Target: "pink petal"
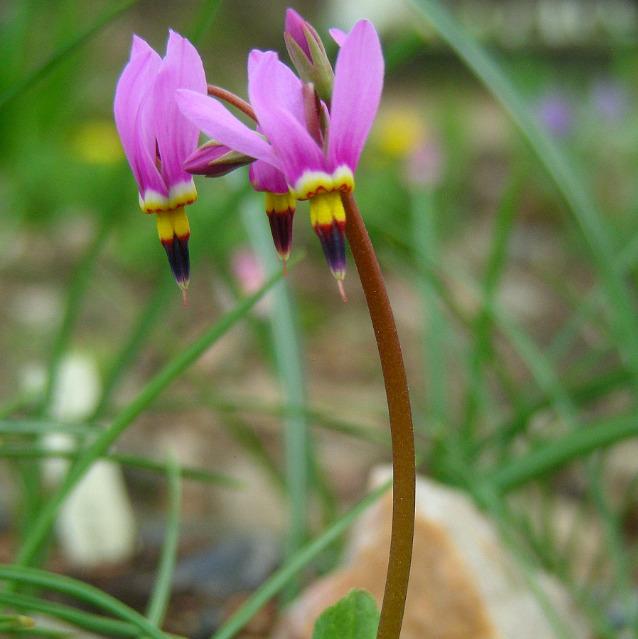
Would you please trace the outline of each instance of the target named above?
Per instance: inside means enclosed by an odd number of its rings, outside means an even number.
[[[332,38],[339,47],[343,46],[344,43],[348,35],[346,32],[338,28],[329,28],[329,33]]]
[[[156,79],[153,92],[153,121],[161,162],[161,170],[168,187],[191,182],[191,175],[183,169],[184,160],[197,148],[199,129],[183,115],[177,106],[175,95],[177,89],[189,89],[204,95],[208,90],[202,61],[196,49],[189,41],[173,31],[169,31],[167,51]]]
[[[181,113],[202,131],[206,135],[236,151],[257,159],[279,166],[279,163],[270,146],[259,134],[245,125],[232,114],[216,99],[188,90],[177,90],[176,101]]]
[[[249,175],[251,183],[255,190],[280,194],[287,193],[289,189],[285,177],[282,172],[278,170],[271,165],[263,161],[257,160],[250,166]]]
[[[272,101],[277,103],[283,109],[291,112],[300,123],[305,124],[305,111],[303,99],[303,86],[301,81],[288,66],[280,61],[276,52],[268,51],[252,50],[249,55],[248,62],[248,77],[251,78],[255,72],[259,73],[258,67],[263,64],[268,64],[272,74],[268,79]]]
[[[377,112],[383,87],[384,62],[379,38],[373,25],[368,21],[358,21],[342,45],[337,59],[331,109],[331,122],[329,134],[328,155],[332,170],[344,164],[354,171]]]
[[[114,102],[114,118],[124,151],[137,182],[139,191],[142,197],[147,190],[152,190],[159,194],[166,196],[168,192],[165,183],[156,167],[155,158],[155,137],[148,121],[149,111],[148,106],[155,79],[161,64],[161,57],[142,39],[134,35],[130,58],[117,83]]]
[[[276,54],[264,54],[255,56],[251,55],[251,63],[249,69],[249,90],[250,100],[258,119],[260,127],[270,142],[281,164],[282,169],[289,184],[294,185],[300,176],[307,170],[325,171],[325,161],[322,151],[300,120],[299,115],[287,109],[280,99],[280,85],[283,75]]]

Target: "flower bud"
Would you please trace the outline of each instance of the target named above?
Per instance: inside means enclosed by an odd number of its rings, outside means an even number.
[[[198,175],[203,175],[207,177],[219,177],[225,175],[237,168],[251,163],[254,159],[234,151],[215,141],[209,141],[194,151],[184,162],[183,166],[184,170],[191,174]]]
[[[321,99],[329,101],[331,97],[334,73],[322,41],[316,30],[293,9],[288,9],[286,13],[284,37],[289,55],[301,79],[306,83],[312,83]]]

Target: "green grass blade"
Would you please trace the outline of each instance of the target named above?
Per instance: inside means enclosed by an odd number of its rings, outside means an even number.
[[[594,261],[603,283],[607,300],[614,319],[613,327],[621,357],[626,361],[635,378],[638,379],[638,317],[631,304],[631,295],[614,260],[615,250],[602,217],[587,188],[556,143],[534,118],[527,105],[510,80],[486,51],[458,23],[438,0],[410,0],[416,8],[501,103],[527,140],[575,215],[592,253]]]
[[[446,319],[444,315],[437,294],[428,278],[420,278],[421,307],[428,318],[423,354],[426,366],[427,383],[429,403],[428,412],[441,428],[448,423],[447,388],[447,369],[445,344],[448,332]],[[411,202],[411,216],[413,244],[416,259],[423,262],[439,263],[440,255],[436,220],[437,214],[433,191],[423,189],[413,192]]]
[[[27,459],[58,458],[75,460],[82,454],[82,450],[54,450],[44,447],[24,446],[14,446],[2,445],[0,449],[0,458],[11,459]],[[165,475],[167,471],[167,463],[143,457],[129,454],[115,453],[106,453],[99,458],[129,467]],[[237,489],[241,488],[241,482],[233,477],[199,468],[179,466],[179,474],[182,479],[202,482]]]
[[[391,482],[386,482],[368,495],[353,508],[335,522],[318,537],[301,549],[270,577],[248,599],[218,631],[212,635],[210,639],[232,639],[268,601],[278,594],[297,574],[302,569],[341,535],[361,514],[381,497],[391,486]]]
[[[199,44],[211,27],[220,4],[221,4],[221,0],[202,0],[199,11],[190,31],[190,39],[195,44]]]
[[[563,327],[556,333],[546,352],[555,360],[564,354],[570,346],[580,327],[585,320],[601,302],[602,292],[598,285],[594,285],[588,294],[583,298],[579,297],[577,306]],[[635,266],[638,259],[638,237],[633,237],[618,255],[617,266],[623,274]]]
[[[139,629],[131,623],[85,612],[62,604],[56,603],[40,598],[24,595],[0,593],[0,604],[20,611],[38,613],[61,620],[88,631],[98,633],[112,637],[129,637],[133,638],[139,636]]]
[[[515,174],[510,180],[497,211],[492,236],[491,246],[481,285],[482,295],[481,306],[473,322],[472,334],[472,347],[469,364],[469,374],[468,391],[462,430],[466,435],[464,444],[471,446],[475,440],[476,432],[475,421],[482,407],[487,390],[485,386],[485,377],[482,373],[486,362],[495,355],[492,339],[493,319],[488,307],[494,303],[497,291],[506,263],[507,247],[517,209],[520,193],[520,178]]]
[[[220,338],[248,313],[261,297],[281,279],[281,274],[269,279],[259,291],[243,300],[199,338],[170,361],[116,417],[108,428],[99,434],[70,469],[60,487],[47,501],[38,514],[24,539],[16,560],[17,565],[28,565],[36,555],[48,536],[60,507],[72,490],[96,460],[108,451],[110,447],[129,426],[157,397],[166,388],[182,373],[197,360]]]
[[[604,460],[600,454],[596,454],[592,458],[587,460],[587,475],[589,482],[589,490],[601,524],[609,559],[613,572],[613,587],[607,598],[610,602],[616,598],[622,605],[631,625],[635,624],[635,613],[633,601],[635,597],[632,582],[632,565],[624,540],[623,526],[617,515],[613,510],[604,487],[603,466]]]
[[[96,233],[82,260],[77,266],[68,289],[67,298],[62,321],[53,342],[52,350],[47,371],[46,384],[41,404],[40,415],[44,415],[48,411],[56,385],[61,360],[67,350],[75,324],[79,315],[80,308],[86,293],[98,258],[112,228],[112,222],[110,216],[104,216]]]
[[[549,396],[545,394],[525,403],[513,418],[498,426],[477,445],[479,449],[494,445],[503,448],[509,444],[512,440],[524,430],[533,416],[540,411],[551,406],[553,399]],[[569,381],[564,384],[567,394],[573,401],[582,404],[588,402],[593,402],[602,397],[617,390],[631,381],[631,374],[624,370],[618,369],[603,374],[599,373],[593,379],[578,383]]]
[[[141,615],[110,595],[88,584],[60,575],[40,570],[13,565],[0,565],[0,580],[18,584],[24,584],[44,589],[49,589],[75,598],[92,605],[136,626],[142,634],[155,639],[167,639],[168,635],[162,632]]]
[[[303,545],[307,532],[309,481],[309,461],[312,454],[308,427],[304,411],[306,395],[301,350],[293,300],[286,282],[271,294],[272,308],[270,314],[270,323],[276,368],[286,412],[284,419],[284,431],[286,474],[286,485],[290,508],[287,542],[287,553],[290,557]],[[263,210],[252,196],[245,204],[241,212],[245,228],[255,251],[268,274],[281,272],[282,266],[275,253]],[[286,594],[293,596],[294,582]]]
[[[14,398],[1,405],[0,406],[0,420],[3,420],[20,411],[28,407],[34,399],[31,394],[25,394],[23,395],[18,395]]]
[[[158,572],[147,610],[147,619],[156,626],[160,628],[163,623],[170,600],[172,581],[177,558],[178,547],[181,504],[181,491],[180,470],[178,464],[174,460],[169,460],[167,468],[167,481],[169,492],[169,499],[167,523],[165,537],[159,564]]]
[[[5,90],[0,96],[0,110],[8,104],[20,96],[49,73],[53,69],[62,62],[114,20],[138,2],[138,0],[125,0],[111,7],[90,26],[57,51],[46,61],[27,75],[20,81]]]
[[[510,459],[491,472],[486,478],[499,492],[507,492],[537,478],[552,472],[570,462],[585,456],[595,451],[612,445],[629,438],[638,436],[638,421],[634,413],[604,420],[583,426],[579,429],[552,440],[521,456]]]
[[[103,415],[109,407],[113,394],[124,374],[134,361],[151,333],[153,328],[162,315],[163,310],[169,297],[174,294],[175,286],[172,278],[164,276],[140,315],[129,337],[114,360],[103,381],[101,394],[91,419],[97,419]]]

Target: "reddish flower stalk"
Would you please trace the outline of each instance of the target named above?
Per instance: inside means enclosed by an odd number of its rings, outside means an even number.
[[[208,95],[222,100],[235,107],[256,122],[257,120],[253,109],[250,104],[232,92],[216,85],[208,84]]]
[[[414,439],[409,392],[400,343],[392,310],[378,260],[357,205],[351,193],[345,193],[341,196],[346,213],[346,232],[365,296],[376,339],[384,380],[389,413],[392,443],[393,487],[393,507],[391,540],[385,588],[377,639],[398,639],[400,635],[408,586],[413,545],[416,477]]]
[[[394,318],[381,270],[364,222],[352,193],[342,193],[341,197],[346,214],[346,233],[352,252],[366,300],[377,343],[386,392],[392,441],[393,477],[393,512],[390,550],[385,588],[377,639],[399,639],[408,587],[413,545],[416,477],[414,439],[409,392],[401,348]],[[251,106],[241,98],[226,90],[209,85],[208,92],[234,106],[256,121],[256,116]]]

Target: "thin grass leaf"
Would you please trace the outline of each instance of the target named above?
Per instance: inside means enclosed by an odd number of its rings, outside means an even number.
[[[32,639],[34,637],[44,637],[50,639],[73,639],[73,632],[66,630],[50,629],[39,627],[32,628],[17,628],[4,630],[8,636],[25,637],[28,639]]]
[[[235,414],[231,415],[226,414],[225,418],[221,422],[226,431],[243,450],[266,474],[270,480],[273,486],[277,489],[281,496],[286,497],[286,479],[280,465],[268,451],[264,444],[251,425],[244,420],[238,418]]]
[[[17,396],[11,400],[9,400],[0,407],[0,420],[3,420],[20,411],[28,407],[35,400],[32,394],[23,394]]]
[[[520,543],[517,538],[512,514],[503,499],[486,484],[477,484],[474,477],[468,477],[470,490],[476,498],[491,515],[498,528],[501,538],[516,560],[522,570],[525,581],[532,594],[540,605],[556,637],[560,639],[573,639],[573,635],[557,611],[553,603],[552,598],[539,583],[539,573],[537,567]]]
[[[0,435],[22,437],[32,435],[41,435],[55,432],[59,432],[79,436],[85,435],[87,426],[93,426],[93,424],[70,424],[61,422],[46,420],[18,419],[14,420],[0,419]]]
[[[118,414],[109,427],[99,434],[72,466],[55,494],[50,497],[37,515],[23,541],[16,560],[17,565],[27,565],[32,561],[47,538],[60,508],[69,494],[97,459],[106,453],[114,442],[157,397],[161,392],[198,359],[220,338],[248,313],[261,297],[281,279],[281,273],[266,282],[264,286],[254,294],[245,298],[231,311],[223,317],[197,340],[183,350],[161,370],[125,408]]]
[[[90,613],[58,603],[51,602],[42,598],[19,594],[0,593],[0,604],[18,610],[42,614],[71,624],[85,630],[113,637],[139,637],[139,628],[131,623]]]
[[[594,285],[588,294],[580,298],[577,305],[562,328],[555,334],[547,349],[548,355],[555,361],[565,354],[577,335],[583,323],[591,314],[596,306],[600,305],[602,298],[602,292],[599,285]],[[633,237],[619,254],[617,264],[622,273],[626,273],[629,269],[633,268],[638,260],[638,237]]]
[[[293,300],[287,284],[283,283],[271,296],[270,324],[275,363],[286,413],[284,420],[284,442],[286,470],[286,485],[290,508],[286,550],[287,556],[292,556],[303,544],[307,536],[308,502],[310,487],[309,461],[313,454],[304,409],[306,395],[301,350]],[[248,199],[241,211],[242,219],[252,245],[267,274],[280,272],[282,267],[273,250],[272,241],[263,213],[256,205],[255,197]],[[293,598],[296,588],[292,581],[286,592],[286,598]]]
[[[203,38],[213,25],[216,13],[222,0],[202,0],[197,16],[190,31],[190,40],[195,44],[199,44]]]
[[[638,421],[634,413],[629,415],[614,417],[584,425],[579,429],[554,439],[523,455],[508,460],[489,474],[486,479],[498,492],[505,493],[537,478],[552,472],[569,463],[593,452],[610,446],[629,438],[638,436]]]
[[[632,580],[632,566],[630,557],[623,538],[622,524],[610,504],[603,485],[603,468],[604,460],[600,454],[596,454],[593,458],[588,460],[587,466],[590,492],[602,526],[610,563],[613,568],[613,582],[607,598],[609,601],[613,595],[618,595],[628,620],[628,626],[635,627],[636,622],[635,597]]]
[[[438,297],[429,280],[421,277],[420,282],[421,306],[428,319],[423,352],[426,370],[429,403],[428,413],[440,426],[449,423],[447,399],[447,368],[445,344],[448,336],[447,321],[442,311]],[[434,193],[423,188],[412,193],[411,204],[411,216],[413,248],[417,260],[433,263],[439,263],[440,254],[436,220],[437,214]]]
[[[638,381],[638,317],[631,303],[632,297],[614,260],[615,250],[602,216],[586,187],[557,144],[539,124],[529,110],[527,105],[510,80],[482,46],[461,27],[451,14],[436,0],[411,0],[411,2],[436,31],[456,52],[507,111],[536,154],[539,161],[545,168],[574,214],[589,246],[596,266],[604,286],[604,291],[613,319],[613,330],[620,355]]]
[[[180,470],[178,464],[170,458],[167,465],[167,481],[169,496],[168,512],[166,529],[157,576],[150,599],[146,615],[149,621],[158,627],[162,626],[170,601],[172,581],[176,563],[178,550],[181,503],[181,491]]]
[[[0,446],[0,458],[13,459],[25,459],[58,458],[75,460],[82,454],[83,450],[54,450],[45,447],[19,446],[5,446]],[[99,458],[119,464],[142,470],[166,475],[167,469],[167,463],[135,455],[118,453],[106,453]],[[225,486],[229,488],[240,489],[242,485],[240,481],[230,476],[198,468],[179,466],[180,476],[184,479]]]
[[[138,319],[129,336],[125,341],[123,346],[115,357],[103,380],[101,394],[91,419],[98,419],[104,415],[110,404],[113,395],[125,373],[137,357],[146,342],[158,320],[162,317],[162,313],[170,296],[174,295],[174,281],[167,276],[162,277],[153,294],[140,314]]]
[[[112,229],[112,218],[105,215],[101,221],[100,226],[86,252],[83,258],[77,266],[73,275],[68,289],[63,318],[54,339],[46,376],[46,383],[39,412],[40,416],[46,414],[49,408],[57,381],[61,361],[68,348],[72,333],[76,322],[98,258]]]
[[[593,402],[622,387],[631,381],[631,374],[625,370],[619,369],[603,374],[598,373],[594,379],[579,383],[565,382],[566,393],[575,402],[581,404],[589,402]],[[509,444],[512,440],[524,430],[533,416],[539,412],[551,406],[552,401],[549,396],[543,395],[525,405],[513,418],[498,426],[488,435],[476,445],[480,449],[490,446],[498,446],[502,448]]]
[[[370,493],[353,508],[335,522],[319,536],[302,548],[260,586],[244,603],[219,630],[212,635],[210,639],[232,639],[268,601],[278,594],[291,580],[319,554],[342,535],[347,529],[362,513],[379,499],[391,486],[390,480]]]
[[[472,347],[470,357],[467,401],[461,430],[465,435],[465,443],[471,446],[475,439],[477,415],[484,410],[485,398],[486,394],[484,368],[490,357],[495,357],[492,335],[493,322],[489,307],[494,303],[497,291],[506,263],[507,246],[511,233],[520,197],[521,181],[519,174],[515,174],[511,177],[505,190],[496,214],[490,250],[481,284],[482,297],[481,306],[473,323]]]
[[[168,635],[162,632],[141,615],[118,600],[91,585],[57,574],[41,570],[14,565],[0,565],[0,580],[10,582],[14,584],[24,584],[65,594],[92,605],[136,626],[140,633],[154,639],[167,639]]]
[[[309,423],[314,426],[360,439],[376,444],[389,445],[390,441],[386,431],[378,431],[372,428],[340,419],[315,408],[305,407],[305,416]],[[236,401],[231,401],[226,398],[217,397],[213,395],[200,400],[221,413],[236,413],[240,412],[284,416],[288,413],[289,408],[283,405],[273,405],[262,400],[243,397]]]
[[[125,0],[111,7],[90,26],[57,51],[46,61],[27,75],[20,81],[5,90],[0,96],[0,110],[8,104],[20,96],[49,73],[53,69],[66,59],[114,20],[136,4],[139,0]]]

